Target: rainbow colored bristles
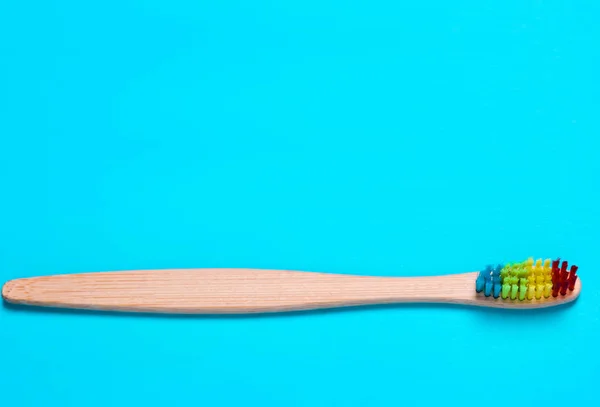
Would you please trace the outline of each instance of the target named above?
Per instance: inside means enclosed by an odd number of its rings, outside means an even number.
[[[489,297],[524,301],[525,300],[540,300],[544,298],[563,296],[569,291],[573,291],[577,277],[578,266],[572,265],[569,272],[567,260],[561,263],[560,258],[553,261],[549,259],[544,260],[540,259],[536,260],[530,258],[521,263],[492,266],[488,265],[479,274],[476,280],[476,292]]]

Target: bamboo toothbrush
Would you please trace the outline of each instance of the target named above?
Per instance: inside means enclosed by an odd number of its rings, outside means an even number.
[[[116,311],[185,314],[238,314],[279,312],[394,303],[442,303],[504,308],[523,309],[550,307],[574,301],[580,294],[581,284],[576,273],[578,267],[573,265],[569,272],[567,262],[528,259],[526,262],[486,267],[483,271],[430,277],[377,277],[276,270],[248,269],[183,269],[101,272],[26,278],[9,281],[2,287],[2,296],[6,302],[33,306]]]

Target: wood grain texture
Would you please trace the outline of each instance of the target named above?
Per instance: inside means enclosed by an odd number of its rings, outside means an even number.
[[[540,308],[558,305],[575,300],[580,293],[581,285],[579,278],[574,291],[563,297],[524,301],[495,299],[476,293],[474,289],[477,272],[431,277],[375,277],[293,271],[252,269],[167,269],[73,274],[19,279],[7,282],[2,288],[2,296],[6,302],[26,305],[65,308],[116,311],[163,313],[208,314],[237,314],[279,312],[393,303],[442,303],[517,309]]]

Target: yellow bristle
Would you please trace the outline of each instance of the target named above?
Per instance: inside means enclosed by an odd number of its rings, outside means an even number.
[[[536,286],[535,298],[540,300],[543,294],[544,289],[544,285],[542,284],[538,284]]]
[[[527,299],[531,300],[534,298],[535,292],[536,287],[535,284],[530,283],[528,284],[527,295]]]
[[[546,259],[544,262],[544,267],[543,267],[545,272],[550,273],[551,273],[552,268],[551,267],[551,259]]]
[[[536,283],[539,285],[543,285],[545,282],[545,277],[543,275],[540,275],[536,276]]]
[[[542,259],[540,258],[541,259],[537,259],[535,266],[536,264],[536,268],[541,269],[542,267]]]
[[[552,289],[552,283],[548,283],[547,281],[544,286],[543,296],[546,298],[550,297]]]
[[[532,258],[528,258],[525,263],[525,267],[528,271],[531,270],[534,263],[534,259]]]

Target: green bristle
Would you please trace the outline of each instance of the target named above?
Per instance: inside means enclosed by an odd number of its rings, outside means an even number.
[[[519,288],[517,284],[513,284],[511,287],[511,293],[510,298],[514,300],[517,297],[518,289]]]
[[[511,285],[507,283],[506,283],[502,285],[502,291],[501,296],[504,300],[505,299],[508,297],[511,287]]]
[[[511,271],[511,267],[508,263],[501,271],[501,276],[502,280],[503,280],[510,275]]]
[[[520,285],[519,290],[519,300],[522,301],[526,298],[527,288],[527,286],[525,285]]]

